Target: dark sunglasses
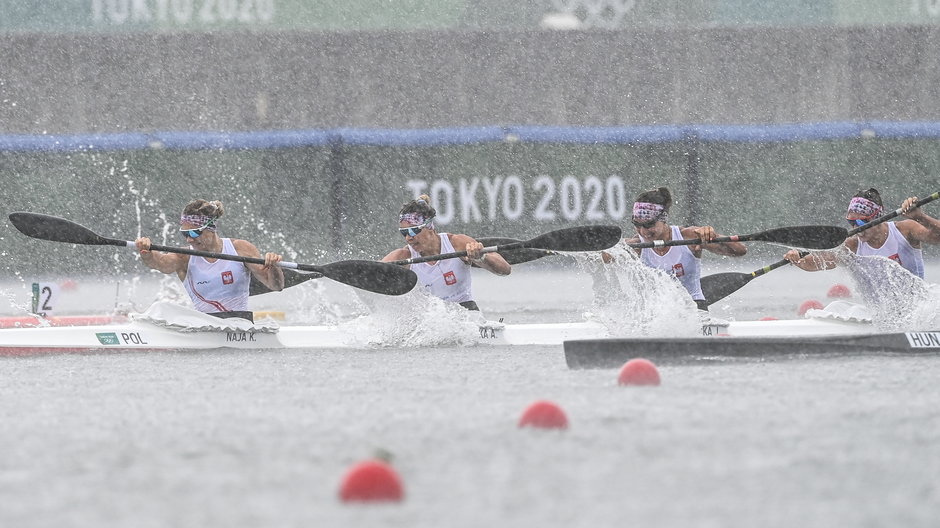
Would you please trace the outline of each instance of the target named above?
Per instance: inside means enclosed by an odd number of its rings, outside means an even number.
[[[406,228],[399,228],[399,232],[404,238],[409,236],[414,237],[423,231],[427,226],[428,222],[419,225]]]
[[[871,219],[854,219],[850,220],[847,220],[848,224],[853,227],[859,227],[863,226],[868,223]]]
[[[654,227],[658,220],[653,220],[646,222],[638,222],[634,220],[632,222],[635,227],[638,228],[650,229]]]

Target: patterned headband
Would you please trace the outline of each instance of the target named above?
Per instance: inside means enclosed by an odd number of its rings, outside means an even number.
[[[883,207],[872,201],[862,197],[853,197],[850,202],[847,213],[854,213],[865,218],[880,216],[883,211]]]
[[[425,216],[420,213],[416,212],[412,212],[408,213],[400,214],[400,222],[406,222],[413,226],[423,225],[427,223],[431,226],[430,222],[431,218]]]
[[[643,202],[635,202],[633,206],[633,219],[642,222],[647,222],[661,220],[665,220],[666,214],[663,206],[658,204]]]
[[[210,225],[217,219],[204,215],[195,214],[185,215],[185,214],[180,217],[180,223],[187,223],[200,226],[208,230],[214,231],[217,228],[213,225]]]

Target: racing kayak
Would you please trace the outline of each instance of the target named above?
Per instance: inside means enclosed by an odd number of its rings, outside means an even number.
[[[167,303],[156,303],[145,312],[115,319],[116,323],[73,326],[50,326],[7,328],[0,330],[0,355],[27,355],[52,353],[137,350],[273,349],[290,349],[381,348],[414,346],[413,339],[403,339],[394,332],[372,331],[374,325],[299,325],[281,326],[273,322],[252,323],[243,319],[220,319],[180,306]],[[509,324],[497,321],[479,321],[457,326],[452,339],[434,343],[421,341],[422,346],[523,345],[560,345],[566,341],[598,339],[616,337],[600,322],[592,321],[528,324]],[[869,321],[819,317],[796,320],[731,322],[711,319],[702,322],[702,336],[803,336],[863,334],[875,331]]]
[[[690,338],[640,338],[569,340],[563,344],[567,366],[573,369],[598,368],[620,368],[631,359],[644,358],[658,364],[679,363],[688,363],[700,361],[725,361],[737,359],[754,359],[765,360],[779,358],[837,357],[865,355],[902,354],[940,354],[940,332],[936,331],[909,332],[776,337],[759,336],[718,338],[714,339]]]

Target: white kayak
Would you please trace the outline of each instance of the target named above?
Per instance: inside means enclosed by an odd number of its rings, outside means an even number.
[[[0,355],[27,355],[49,353],[138,350],[262,349],[307,349],[374,348],[398,345],[392,342],[385,342],[341,325],[287,326],[261,323],[253,324],[243,319],[219,319],[187,308],[166,303],[157,303],[142,314],[131,314],[128,320],[112,324],[96,324],[76,326],[43,326],[0,329]],[[449,344],[456,346],[480,345],[561,345],[566,341],[615,337],[601,323],[592,321],[536,324],[508,324],[492,321],[464,326]],[[822,317],[795,320],[730,322],[710,319],[702,324],[703,336],[801,336],[863,334],[875,331],[869,321]]]

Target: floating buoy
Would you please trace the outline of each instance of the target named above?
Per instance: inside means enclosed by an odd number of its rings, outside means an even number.
[[[851,290],[845,285],[841,284],[835,284],[829,289],[827,293],[827,297],[832,298],[846,298],[852,296]]]
[[[404,494],[400,478],[392,467],[384,462],[376,460],[368,460],[356,464],[348,470],[343,479],[339,493],[340,499],[344,502],[394,502],[401,501]]]
[[[811,309],[824,309],[822,303],[813,299],[804,301],[799,307],[798,312],[799,316],[804,316],[807,311]]]
[[[552,402],[544,400],[539,400],[529,405],[524,412],[519,421],[518,427],[532,427],[550,429],[567,429],[568,425],[568,421],[566,415],[558,405]]]
[[[636,358],[628,361],[624,364],[619,373],[618,380],[618,384],[623,385],[658,386],[661,382],[659,373],[656,366],[649,360],[640,358]]]
[[[71,279],[66,279],[59,284],[60,288],[64,291],[72,291],[76,290],[78,286],[77,282]]]

